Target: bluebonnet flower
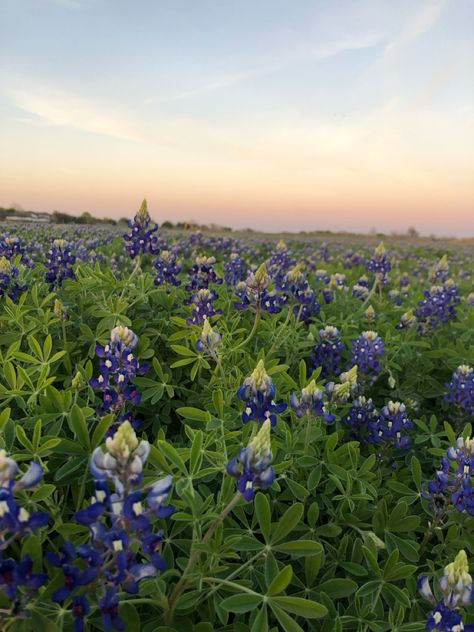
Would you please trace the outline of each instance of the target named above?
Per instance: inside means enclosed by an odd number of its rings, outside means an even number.
[[[217,361],[217,349],[221,342],[221,335],[213,329],[207,317],[205,317],[202,332],[200,337],[197,341],[195,346],[198,351],[203,352]]]
[[[168,476],[150,485],[143,486],[143,469],[150,452],[150,444],[146,441],[139,441],[130,423],[125,420],[114,435],[106,439],[106,452],[99,447],[94,450],[90,462],[90,469],[95,481],[95,493],[89,506],[78,511],[75,517],[77,522],[88,527],[90,532],[90,542],[76,547],[67,541],[62,552],[49,554],[48,559],[51,564],[62,569],[64,574],[64,585],[52,595],[54,601],[63,602],[66,598],[73,597],[72,611],[76,621],[76,630],[81,630],[89,610],[89,602],[86,596],[89,587],[103,591],[99,604],[105,630],[125,628],[118,614],[119,589],[132,594],[136,594],[143,579],[154,577],[158,570],[164,570],[166,565],[159,551],[163,537],[162,531],[154,531],[153,523],[156,518],[168,518],[174,511],[174,507],[166,503],[172,484],[172,477]]]
[[[370,323],[374,323],[377,317],[375,310],[372,305],[369,304],[369,305],[364,312],[364,317],[366,321]]]
[[[372,256],[367,263],[366,266],[367,271],[374,273],[375,281],[378,285],[386,284],[388,281],[388,274],[391,269],[391,265],[388,260],[385,247],[382,241],[375,250]]]
[[[474,475],[474,439],[459,437],[456,443],[456,447],[452,446],[448,449],[446,458],[442,458],[441,469],[436,472],[435,480],[428,483],[427,489],[423,491],[423,496],[430,500],[431,508],[436,515],[443,514],[451,503],[459,512],[474,516],[474,487],[472,483]],[[456,468],[451,470],[451,463]]]
[[[346,280],[346,275],[341,273],[334,273],[330,278],[328,283],[328,287],[323,289],[322,291],[325,302],[328,304],[332,302],[335,299],[336,291],[347,291]]]
[[[43,475],[42,467],[38,462],[33,461],[24,475],[18,481],[16,478],[19,470],[18,463],[8,456],[3,448],[0,452],[0,551],[5,550],[12,541],[45,525],[49,522],[49,514],[45,512],[35,512],[31,514],[24,508],[20,506],[15,497],[16,493],[36,486],[40,481]]]
[[[275,251],[268,263],[268,272],[275,282],[277,289],[283,289],[284,282],[284,278],[288,269],[293,265],[294,261],[291,255],[291,253],[286,244],[283,240],[280,240],[275,247]]]
[[[449,270],[449,264],[448,259],[446,254],[429,270],[429,280],[435,283],[440,283],[444,284],[448,280]]]
[[[210,318],[214,316],[222,313],[222,309],[215,308],[214,302],[218,297],[217,293],[213,290],[206,288],[201,288],[196,292],[192,298],[192,317],[187,319],[188,324],[199,325],[203,323],[206,318]]]
[[[49,251],[47,252],[45,265],[48,269],[45,276],[46,281],[49,285],[51,290],[59,288],[66,279],[75,279],[75,274],[72,266],[76,263],[76,257],[72,253],[72,247],[65,239],[55,239]]]
[[[276,423],[276,415],[286,410],[287,404],[283,402],[275,403],[276,388],[271,378],[266,372],[263,360],[260,360],[252,374],[246,378],[237,393],[237,397],[241,400],[245,402],[245,408],[242,414],[242,422],[246,423],[252,420],[263,422],[269,419],[273,427]]]
[[[20,262],[28,267],[32,267],[33,263],[27,255],[25,246],[17,236],[4,235],[0,237],[0,257],[4,257],[10,261],[19,256],[20,258]]]
[[[254,306],[257,311],[263,310],[272,313],[277,313],[281,312],[282,306],[286,301],[288,297],[280,296],[277,292],[268,290],[270,279],[266,269],[266,265],[262,264],[255,273],[250,273],[245,282],[240,282],[235,286],[235,291],[240,300],[233,303],[237,309],[242,310],[250,306]]]
[[[410,429],[415,425],[408,417],[405,404],[398,402],[389,401],[382,409],[378,421],[376,431],[380,441],[393,441],[396,448],[408,449],[411,444],[411,437],[403,433]]]
[[[96,378],[92,378],[89,383],[92,387],[103,390],[103,407],[106,411],[111,410],[115,412],[121,409],[127,401],[135,405],[140,403],[141,395],[136,387],[132,382],[135,377],[144,375],[149,368],[147,364],[140,364],[133,352],[139,339],[134,332],[126,327],[118,326],[111,331],[111,341],[105,346],[98,344],[95,351],[100,360],[100,375]]]
[[[374,331],[363,331],[358,338],[353,341],[352,346],[351,365],[357,365],[360,374],[369,377],[371,381],[375,381],[377,374],[382,370],[381,359],[385,353],[384,343],[378,334]]]
[[[464,626],[459,608],[470,605],[474,600],[474,592],[472,578],[469,572],[468,562],[465,550],[460,550],[454,561],[446,566],[443,575],[439,581],[439,586],[442,596],[442,600],[438,601],[433,593],[427,576],[421,576],[418,581],[418,588],[421,595],[434,607],[428,617],[426,630],[434,630],[440,632],[474,632],[474,625]]]
[[[344,257],[344,267],[349,269],[355,266],[362,265],[366,265],[366,258],[363,253],[359,251],[355,252],[352,250],[348,250]]]
[[[396,326],[397,329],[407,329],[412,327],[417,323],[417,319],[412,309],[402,314],[400,321]]]
[[[352,368],[347,371],[340,374],[339,379],[339,383],[329,382],[325,386],[330,402],[335,405],[339,405],[347,403],[351,396],[354,396],[359,387],[358,382],[358,368],[356,364]]]
[[[239,282],[245,279],[246,277],[247,266],[245,262],[239,254],[235,252],[231,253],[229,258],[226,262],[224,267],[225,273],[225,281],[227,285],[231,286],[235,286]]]
[[[294,312],[298,319],[304,322],[308,322],[315,316],[319,314],[320,310],[320,305],[313,289],[311,289],[305,275],[302,271],[302,264],[299,264],[286,273],[282,285],[282,289],[289,290],[298,303],[294,307]]]
[[[474,413],[474,369],[467,365],[461,365],[453,372],[451,381],[446,386],[448,391],[444,398],[448,402],[454,406],[457,416],[472,416]]]
[[[242,448],[237,456],[231,459],[227,465],[227,473],[238,479],[237,486],[238,491],[241,492],[246,501],[251,501],[257,489],[266,489],[272,485],[275,478],[275,473],[272,464],[273,458],[271,450],[271,440],[270,435],[271,423],[269,418],[262,425],[259,431],[246,448]]]
[[[319,417],[323,417],[326,422],[330,423],[335,420],[335,416],[328,411],[326,405],[327,400],[324,390],[317,387],[315,380],[311,380],[309,384],[306,387],[302,388],[300,397],[298,397],[293,393],[290,398],[290,405],[295,411],[297,416],[299,417],[315,415]]]
[[[424,291],[424,299],[418,301],[419,308],[416,311],[416,315],[420,323],[420,332],[426,333],[435,328],[456,318],[456,306],[460,301],[459,291],[457,286],[452,281],[448,280],[444,285],[436,285]]]
[[[197,290],[210,288],[209,287],[211,283],[218,284],[222,284],[223,279],[218,276],[214,268],[216,261],[214,257],[199,256],[196,257],[194,266],[188,271],[189,275],[189,281],[186,290],[194,292]]]
[[[148,211],[146,199],[144,199],[138,212],[133,219],[128,221],[130,232],[123,235],[125,242],[125,249],[133,261],[138,255],[147,253],[153,255],[157,253],[159,247],[157,234],[158,226],[152,221]]]
[[[349,432],[351,438],[363,442],[379,442],[379,437],[377,432],[379,420],[379,415],[372,400],[363,396],[358,396],[352,403],[348,411],[341,419],[342,423],[347,425]]]
[[[319,334],[320,342],[315,346],[311,355],[312,364],[314,368],[321,368],[321,376],[325,378],[333,375],[337,376],[341,373],[341,369],[340,365],[345,348],[345,344],[341,340],[339,330],[333,326],[327,326],[319,330]]]
[[[169,250],[162,250],[153,263],[157,273],[154,281],[155,285],[169,285],[178,286],[182,283],[178,276],[182,269],[182,266],[177,261],[176,254]]]
[[[396,289],[393,289],[388,292],[388,297],[395,305],[400,306],[403,302],[404,299],[400,291]]]
[[[316,281],[321,282],[325,284],[329,284],[331,278],[327,271],[324,269],[317,269],[315,274],[316,280]]]
[[[33,561],[29,555],[25,555],[19,562],[12,558],[4,558],[0,551],[0,590],[12,601],[11,614],[17,616],[23,614],[22,609],[31,598],[36,591],[47,582],[48,575],[42,572],[36,573],[33,572]]]
[[[11,610],[13,615],[21,614],[24,606],[31,597],[33,593],[46,583],[48,576],[44,573],[33,573],[33,561],[29,555],[24,555],[19,561],[10,557],[5,557],[3,552],[16,540],[36,531],[47,524],[50,518],[47,512],[35,512],[30,514],[25,508],[20,505],[15,495],[19,492],[30,489],[38,484],[42,478],[43,472],[41,465],[34,460],[22,477],[18,479],[19,467],[15,460],[8,456],[3,448],[0,452],[0,589],[12,602]]]
[[[362,300],[364,300],[369,294],[369,290],[365,285],[361,285],[357,282],[352,288],[352,295],[354,298],[358,298]]]
[[[17,302],[20,294],[26,290],[28,286],[19,284],[15,280],[19,274],[18,268],[14,265],[4,256],[0,256],[0,297],[8,296],[13,302]]]

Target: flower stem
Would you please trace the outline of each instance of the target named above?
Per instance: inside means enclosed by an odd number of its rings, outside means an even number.
[[[261,316],[260,307],[258,305],[254,322],[252,329],[246,339],[239,344],[233,349],[236,350],[248,344],[252,339],[257,331]]]
[[[168,600],[168,606],[165,615],[165,621],[167,625],[172,622],[177,600],[188,585],[188,577],[200,557],[201,550],[192,549],[190,557],[181,577],[172,591]],[[201,540],[201,544],[206,544],[212,537],[219,526],[230,512],[235,508],[242,498],[242,494],[238,491],[233,498],[212,523]]]
[[[312,415],[308,413],[307,418],[307,422],[305,435],[304,450],[304,455],[308,454],[310,441],[311,437],[312,419]]]

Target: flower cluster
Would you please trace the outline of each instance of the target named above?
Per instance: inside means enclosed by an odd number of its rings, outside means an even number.
[[[255,273],[250,273],[245,281],[240,282],[235,286],[235,291],[240,300],[235,302],[234,305],[239,311],[253,305],[258,312],[261,309],[270,313],[277,313],[281,312],[282,306],[286,301],[286,297],[282,296],[275,291],[269,291],[268,288],[270,280],[265,264],[262,264]]]
[[[328,411],[326,407],[326,396],[324,391],[317,387],[315,380],[311,380],[309,384],[306,387],[302,388],[300,397],[298,397],[293,393],[290,398],[290,405],[295,410],[296,414],[299,418],[306,416],[317,415],[315,416],[323,417],[326,422],[330,423],[335,420],[335,416]]]
[[[357,365],[360,373],[369,377],[371,381],[375,381],[377,374],[382,370],[381,358],[384,354],[385,350],[384,344],[377,332],[368,330],[363,332],[357,339],[353,341],[352,346],[351,365]]]
[[[293,268],[285,275],[284,280],[285,288],[289,290],[297,303],[294,307],[294,312],[298,319],[304,322],[309,322],[315,316],[319,314],[320,310],[320,305],[315,292],[309,285],[308,281],[302,270],[302,265],[300,264]]]
[[[445,323],[455,319],[457,314],[456,310],[456,306],[461,300],[459,294],[458,287],[449,279],[445,284],[432,286],[429,290],[424,291],[424,299],[418,301],[419,308],[415,311],[420,323],[420,332],[425,333]]]
[[[138,255],[147,253],[153,255],[157,253],[158,247],[158,238],[156,234],[158,227],[151,219],[148,211],[146,199],[144,199],[134,219],[128,220],[128,225],[130,229],[130,233],[123,234],[123,238],[126,243],[125,248],[133,261]]]
[[[283,402],[275,402],[276,390],[275,386],[271,378],[266,372],[263,360],[260,360],[251,375],[245,379],[237,393],[237,397],[241,400],[245,402],[245,408],[242,414],[242,422],[246,423],[252,420],[262,422],[269,420],[273,427],[276,423],[276,415],[286,410],[287,404]]]
[[[2,235],[4,236],[0,236],[0,257],[4,257],[10,261],[19,256],[21,263],[29,267],[32,267],[32,260],[27,256],[25,247],[21,240],[16,236]]]
[[[330,402],[336,406],[347,403],[351,396],[354,396],[359,387],[358,382],[358,368],[355,364],[351,369],[340,374],[339,379],[339,383],[329,382],[326,385],[326,389]]]
[[[415,425],[408,417],[405,404],[398,402],[389,401],[388,404],[383,407],[376,427],[376,431],[380,441],[393,441],[396,448],[406,449],[410,447],[412,438],[404,433]]]
[[[238,479],[237,484],[238,491],[242,494],[246,501],[251,501],[255,494],[256,489],[265,489],[271,486],[275,478],[275,472],[272,464],[273,458],[271,450],[271,423],[270,419],[266,419],[255,437],[251,440],[246,448],[242,448],[237,456],[230,460],[227,465],[227,473]]]
[[[154,281],[155,285],[167,285],[178,286],[182,283],[178,276],[182,269],[182,266],[177,261],[176,254],[169,250],[162,250],[154,261],[153,264],[156,270],[156,276]]]
[[[288,269],[293,265],[294,261],[291,255],[291,253],[286,244],[283,240],[280,240],[275,247],[275,251],[268,263],[268,271],[270,275],[274,280],[276,285],[279,289],[282,289],[284,284],[284,278]]]
[[[5,557],[4,552],[15,540],[38,530],[49,522],[49,514],[45,512],[35,512],[30,514],[25,508],[20,505],[15,495],[19,492],[30,489],[38,484],[42,478],[43,472],[41,465],[34,460],[22,477],[17,480],[19,468],[15,460],[7,456],[5,450],[0,450],[0,589],[12,602],[11,615],[21,614],[23,607],[31,597],[47,580],[46,573],[33,573],[33,561],[29,555],[24,555],[18,562],[14,557]]]
[[[247,266],[245,262],[239,254],[235,252],[231,253],[229,258],[226,262],[224,267],[225,275],[225,281],[228,286],[235,286],[239,282],[245,279],[246,276]]]
[[[133,352],[138,342],[138,338],[134,332],[126,327],[118,326],[111,331],[110,342],[104,346],[97,344],[96,353],[100,360],[100,372],[99,376],[90,380],[90,386],[103,390],[103,407],[105,411],[111,410],[115,412],[119,411],[124,405],[128,401],[135,405],[140,403],[141,395],[132,382],[135,377],[144,375],[148,369],[148,364],[140,364]]]
[[[72,253],[72,247],[65,239],[55,239],[51,247],[46,256],[46,261],[45,266],[48,268],[45,277],[46,281],[49,285],[51,290],[58,289],[67,278],[74,279],[75,274],[72,266],[76,263],[76,257]]]
[[[118,611],[120,590],[133,594],[138,593],[140,580],[156,576],[157,570],[164,570],[166,565],[160,553],[163,533],[154,529],[154,523],[156,519],[169,517],[174,511],[174,507],[165,503],[172,486],[172,477],[168,476],[149,486],[143,487],[143,469],[150,452],[150,444],[146,441],[139,442],[133,429],[128,422],[123,422],[113,437],[107,438],[105,453],[100,447],[95,449],[90,460],[90,468],[95,484],[95,493],[89,506],[78,511],[75,516],[77,522],[88,527],[90,532],[90,542],[76,547],[67,541],[61,553],[49,553],[48,560],[52,565],[62,569],[64,574],[64,584],[53,595],[53,601],[62,602],[73,596],[72,613],[75,619],[75,630],[81,632],[84,627],[84,620],[90,609],[88,597],[86,593],[89,586],[95,596],[99,589],[103,594],[98,604],[102,614],[104,629],[126,629]]]
[[[363,396],[358,396],[352,403],[347,413],[343,416],[341,420],[347,427],[351,438],[361,442],[366,442],[377,443],[379,439],[378,431],[379,415],[372,400]]]
[[[345,345],[341,340],[339,330],[333,326],[327,326],[319,330],[320,342],[315,346],[311,355],[311,359],[314,369],[321,367],[321,375],[324,379],[330,376],[338,376],[341,372],[340,364],[342,359],[342,355],[345,349]]]
[[[213,290],[206,288],[201,288],[196,292],[192,298],[192,317],[187,319],[188,324],[197,325],[203,324],[205,319],[222,313],[222,310],[215,307],[214,302],[218,297],[218,294]]]
[[[4,256],[0,256],[0,297],[8,296],[13,302],[17,302],[19,295],[27,289],[27,285],[21,285],[15,280],[19,274],[18,268],[14,265]]]
[[[446,385],[448,390],[444,398],[448,402],[453,405],[458,416],[472,416],[474,413],[474,369],[467,365],[460,365],[453,373],[451,381]]]
[[[223,280],[219,278],[214,268],[216,261],[214,257],[198,256],[195,260],[194,266],[188,270],[189,276],[189,280],[186,290],[194,292],[200,289],[207,289],[211,283],[222,284]]]
[[[474,632],[474,624],[464,626],[459,608],[470,605],[474,600],[474,591],[472,578],[469,572],[468,560],[465,551],[461,550],[456,556],[454,561],[446,566],[443,575],[439,581],[439,589],[443,598],[439,601],[433,593],[428,576],[421,576],[418,581],[418,588],[421,595],[434,607],[428,617],[426,629],[442,632]]]
[[[388,274],[391,269],[391,265],[388,260],[385,247],[383,242],[380,243],[375,250],[372,256],[368,261],[366,265],[367,271],[374,273],[377,284],[386,284],[388,281]]]
[[[423,493],[424,497],[430,500],[431,508],[436,515],[442,515],[451,503],[459,512],[474,516],[474,487],[473,483],[474,471],[474,439],[459,437],[455,447],[451,446],[447,452],[447,456],[442,459],[441,469],[437,471],[435,479],[429,482],[427,488]],[[452,471],[451,464],[455,465]]]
[[[429,270],[429,278],[431,282],[438,283],[444,283],[447,281],[449,273],[449,264],[448,259],[446,254]]]
[[[203,352],[217,361],[217,348],[221,342],[221,335],[213,329],[207,317],[205,317],[203,326],[200,338],[197,341],[195,346],[198,351]]]

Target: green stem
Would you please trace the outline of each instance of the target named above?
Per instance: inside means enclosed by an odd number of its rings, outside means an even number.
[[[304,455],[308,454],[311,435],[312,420],[312,416],[309,412],[307,415],[307,422],[305,435],[304,450]]]
[[[66,353],[64,357],[64,364],[69,374],[72,374],[72,367],[71,360],[68,353],[67,344],[67,340],[66,327],[65,320],[61,320],[62,328],[63,346]]]
[[[234,350],[236,350],[242,347],[243,347],[251,341],[257,331],[261,316],[260,307],[259,305],[257,308],[256,315],[252,329],[247,338],[235,347]]]
[[[172,622],[176,603],[179,597],[188,585],[188,575],[191,573],[200,557],[202,551],[194,549],[192,550],[187,564],[180,579],[175,586],[168,600],[168,607],[165,616],[165,622],[168,624]],[[200,544],[206,544],[212,537],[219,526],[230,512],[235,508],[242,498],[242,494],[238,492],[212,523],[202,539]]]
[[[138,272],[141,268],[141,257],[139,254],[136,259],[135,265],[130,276],[129,277],[126,284],[123,289],[120,295],[119,300],[121,301],[124,297],[125,293],[128,288],[129,285],[133,278]]]

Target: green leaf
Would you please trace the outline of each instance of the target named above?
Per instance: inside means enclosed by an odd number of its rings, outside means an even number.
[[[263,598],[261,595],[255,594],[244,593],[234,595],[223,600],[219,605],[227,612],[240,613],[244,613],[253,610],[261,604]]]
[[[74,404],[69,415],[70,425],[80,443],[85,447],[90,449],[91,446],[90,441],[90,437],[88,427],[83,413],[80,407],[76,404]]]
[[[113,421],[114,415],[110,414],[101,418],[98,423],[93,433],[91,445],[92,449],[94,449],[99,446],[103,439],[106,433]]]
[[[322,553],[323,549],[322,545],[318,542],[311,540],[294,540],[296,541],[286,542],[272,547],[275,551],[296,557],[318,555]]]
[[[182,459],[175,448],[170,444],[163,440],[158,440],[158,447],[165,456],[169,462],[170,462],[186,476],[188,476],[188,472],[183,460]]]
[[[193,475],[199,471],[202,460],[202,454],[201,454],[203,439],[203,433],[199,430],[195,432],[195,433],[191,449],[190,456],[190,471]]]
[[[182,407],[175,410],[181,416],[187,419],[195,421],[207,422],[211,420],[211,414],[207,411],[192,407]]]
[[[263,535],[265,542],[268,542],[270,537],[271,523],[271,511],[269,502],[266,495],[260,491],[256,496],[254,503],[255,511],[259,525]]]
[[[269,604],[274,614],[278,620],[284,632],[304,632],[303,628],[289,615],[272,600]]]
[[[289,596],[283,596],[279,597],[273,597],[269,600],[270,605],[274,604],[286,611],[303,617],[307,619],[314,619],[323,617],[327,615],[328,611],[324,605],[317,602],[297,597]]]
[[[353,580],[345,578],[333,578],[335,579],[328,580],[319,585],[317,590],[325,593],[332,598],[341,598],[349,596],[357,590],[358,586]]]
[[[290,583],[293,576],[293,570],[291,565],[287,565],[281,570],[268,587],[267,591],[267,595],[270,596],[276,595],[284,591]]]
[[[300,503],[296,503],[287,509],[287,510],[283,516],[282,516],[273,532],[271,540],[272,544],[276,543],[286,537],[298,524],[303,514],[304,506]]]
[[[9,408],[5,408],[0,414],[0,432],[2,432],[4,428],[10,417],[11,409]]]
[[[418,459],[414,456],[413,456],[410,463],[412,476],[416,486],[417,490],[420,491],[422,486],[422,471],[420,463]]]

